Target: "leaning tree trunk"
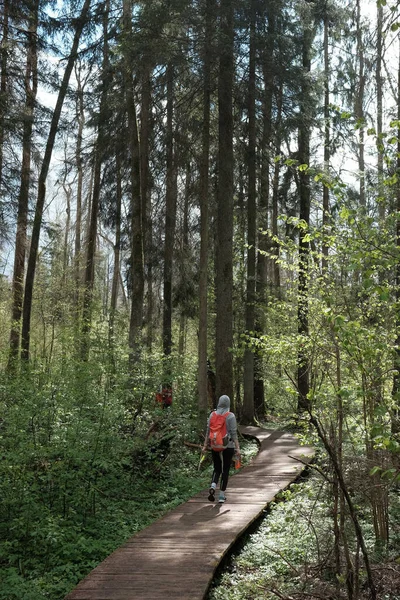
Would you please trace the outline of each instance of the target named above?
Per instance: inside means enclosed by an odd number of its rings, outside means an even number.
[[[233,360],[232,356],[233,338],[233,303],[232,299],[233,285],[233,171],[234,167],[233,144],[233,113],[232,108],[234,61],[234,4],[232,0],[221,0],[220,7],[219,71],[218,78],[218,115],[219,119],[218,130],[219,137],[218,148],[217,226],[216,273],[216,348],[215,352],[216,360],[216,387],[217,397],[222,394],[233,395]]]
[[[368,585],[370,592],[371,600],[377,600],[377,594],[367,549],[355,506],[345,481],[344,474],[339,462],[337,454],[331,445],[320,423],[313,413],[310,410],[310,422],[314,427],[319,437],[325,448],[330,459],[340,488],[347,506],[351,520],[353,524],[355,535],[363,556],[367,578]]]
[[[18,201],[17,226],[14,259],[14,267],[12,285],[12,306],[11,313],[12,317],[10,335],[10,347],[8,367],[12,369],[19,354],[21,324],[24,288],[25,258],[26,254],[29,195],[31,175],[31,152],[34,110],[38,88],[37,57],[37,33],[39,2],[36,2],[32,11],[28,28],[28,39],[27,58],[24,82],[26,100],[25,105],[25,115],[23,129],[21,180]]]
[[[250,35],[249,58],[249,83],[248,106],[248,119],[249,133],[247,159],[248,175],[247,221],[247,271],[246,294],[246,331],[249,336],[253,336],[255,327],[256,275],[256,155],[256,30],[257,8],[256,1],[252,0],[250,8]],[[242,422],[249,425],[254,422],[255,413],[254,408],[254,352],[248,344],[244,356],[244,394],[242,412]]]
[[[81,34],[86,23],[89,11],[91,0],[85,0],[79,18],[75,20],[76,28],[70,54],[68,58],[66,67],[61,84],[52,118],[44,155],[38,181],[38,194],[32,231],[30,252],[28,262],[23,307],[22,340],[21,353],[22,359],[29,360],[30,330],[33,290],[40,235],[46,191],[46,181],[64,100],[68,89],[69,81],[76,58]]]

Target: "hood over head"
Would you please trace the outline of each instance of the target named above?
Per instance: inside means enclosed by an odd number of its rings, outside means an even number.
[[[221,412],[229,411],[230,407],[230,400],[229,396],[225,395],[221,395],[218,401],[217,410],[221,410]]]

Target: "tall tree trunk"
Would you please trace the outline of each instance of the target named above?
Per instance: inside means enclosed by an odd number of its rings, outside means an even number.
[[[270,191],[270,150],[272,134],[272,111],[274,87],[274,45],[276,37],[276,15],[273,3],[268,2],[266,8],[266,15],[268,22],[267,35],[264,50],[262,54],[262,63],[264,90],[262,109],[263,125],[261,145],[261,154],[260,193],[258,210],[259,216],[259,227],[263,233],[260,234],[258,244],[259,252],[257,264],[257,297],[262,304],[266,304],[267,294],[268,272],[268,258],[266,254],[270,249],[270,241],[265,232],[269,229]],[[262,324],[264,311],[264,305],[259,313],[260,327],[264,329]]]
[[[76,28],[70,53],[59,91],[55,108],[53,112],[50,128],[38,181],[38,194],[32,232],[30,252],[28,261],[23,308],[22,340],[21,355],[23,359],[29,360],[30,330],[33,290],[37,257],[46,191],[46,181],[56,136],[62,108],[68,88],[69,81],[76,58],[81,34],[87,21],[91,0],[85,0],[79,18],[75,20]]]
[[[181,285],[184,285],[187,269],[187,265],[189,258],[189,206],[192,183],[191,164],[189,160],[186,169],[186,175],[184,201],[182,228],[180,237],[182,241],[181,243],[180,260],[180,277]],[[179,356],[183,357],[185,351],[186,331],[187,316],[186,313],[186,308],[183,304],[181,308],[179,332],[179,337],[178,352]]]
[[[298,410],[302,411],[307,409],[309,405],[308,395],[310,387],[309,380],[309,362],[307,352],[307,340],[309,332],[308,314],[309,310],[308,301],[309,253],[309,243],[306,237],[308,230],[310,211],[310,176],[306,167],[299,171],[300,220],[305,222],[307,228],[299,228],[299,263],[298,286],[298,331],[300,342],[298,357],[297,383],[298,387]],[[310,130],[311,126],[310,109],[310,84],[312,32],[309,25],[306,25],[303,40],[303,54],[302,58],[303,74],[303,79],[300,110],[301,118],[299,129],[299,164],[309,166],[310,160]]]
[[[250,7],[250,31],[248,112],[249,134],[247,156],[248,178],[247,221],[247,271],[246,294],[246,331],[248,335],[254,336],[255,322],[256,262],[256,224],[257,220],[256,213],[256,27],[257,13],[256,0],[252,0]],[[250,424],[254,421],[255,414],[254,405],[254,352],[248,345],[245,350],[244,361],[244,393],[242,413],[243,423]]]
[[[4,140],[5,120],[7,101],[8,69],[8,56],[9,20],[10,0],[3,0],[3,12],[2,19],[3,23],[2,40],[0,48],[0,188],[1,190],[3,179],[3,174]]]
[[[327,8],[325,6],[324,25],[324,170],[327,176],[329,172],[330,150],[330,124],[329,120],[330,100],[330,88],[329,83],[330,73],[329,50],[329,16]],[[328,255],[329,247],[326,242],[326,238],[328,234],[328,228],[330,219],[329,186],[323,185],[323,198],[322,221],[323,228],[322,247],[322,273],[326,272],[328,261]]]
[[[218,126],[218,177],[217,200],[217,239],[216,262],[216,389],[218,398],[221,394],[233,395],[233,361],[232,357],[233,337],[233,302],[232,298],[233,286],[233,171],[234,167],[233,146],[233,116],[232,107],[234,64],[234,0],[221,0],[219,23],[220,27],[219,40],[218,108],[219,121]]]
[[[74,261],[75,279],[75,303],[77,310],[80,305],[81,271],[81,247],[82,225],[82,200],[83,178],[83,164],[82,151],[83,131],[85,122],[84,101],[84,82],[82,82],[82,70],[80,65],[75,70],[75,74],[77,82],[76,111],[76,119],[78,126],[75,155],[77,174],[76,212],[75,229]]]
[[[170,63],[167,68],[167,117],[166,164],[166,203],[165,226],[164,266],[163,297],[163,353],[167,357],[172,353],[172,287],[174,244],[176,224],[177,189],[176,156],[174,145],[174,68]],[[169,378],[167,373],[166,377]]]
[[[280,161],[277,161],[274,166],[272,197],[272,233],[273,237],[272,248],[273,258],[273,288],[275,296],[279,299],[281,296],[280,267],[278,259],[279,259],[278,229],[279,203],[279,189],[281,166]],[[277,91],[277,105],[276,128],[277,132],[276,137],[276,150],[278,155],[280,154],[281,140],[281,136],[280,132],[281,126],[283,99],[283,87],[281,83]]]
[[[121,235],[121,220],[122,198],[122,183],[120,151],[118,147],[116,150],[116,195],[115,218],[115,232],[114,255],[114,259],[113,274],[111,292],[110,314],[109,325],[109,332],[110,348],[113,349],[115,332],[114,330],[115,318],[117,307],[119,281],[120,267]]]
[[[400,307],[400,261],[398,261],[395,270],[395,294],[397,310],[396,315],[396,328],[397,334],[394,349],[394,372],[392,394],[394,404],[391,417],[391,429],[393,434],[400,434]],[[400,181],[398,181],[396,188],[396,208],[397,212],[396,231],[396,246],[400,255]],[[398,123],[400,124],[400,37],[399,40],[398,72],[397,91],[397,115]],[[398,140],[397,149],[397,167],[399,173],[400,171],[400,125],[397,129]]]
[[[21,323],[23,303],[26,244],[30,182],[31,178],[31,152],[34,111],[38,85],[37,60],[37,34],[39,3],[38,1],[33,5],[28,27],[28,37],[27,58],[24,82],[25,96],[25,115],[23,129],[21,178],[18,200],[17,226],[15,247],[12,289],[12,304],[11,313],[12,317],[10,335],[10,347],[8,367],[12,368],[19,354]]]
[[[265,331],[265,322],[267,295],[268,271],[268,259],[266,254],[269,250],[269,238],[264,232],[268,231],[269,224],[270,194],[270,150],[272,126],[272,111],[274,80],[273,62],[274,56],[275,24],[275,7],[269,2],[266,7],[268,24],[267,35],[262,56],[262,66],[264,89],[262,105],[262,121],[261,158],[260,189],[258,207],[258,222],[259,228],[263,233],[258,235],[257,275],[256,286],[256,293],[258,308],[256,315],[256,329],[262,335]],[[265,401],[262,359],[256,354],[254,368],[255,372],[254,393],[254,403],[257,416],[262,419],[265,409]]]
[[[206,420],[208,409],[208,367],[207,360],[208,304],[207,300],[208,286],[208,277],[209,209],[208,199],[209,189],[210,125],[211,74],[213,34],[213,25],[215,14],[215,0],[205,0],[204,10],[205,26],[205,38],[203,52],[203,109],[202,132],[202,146],[199,177],[200,213],[200,254],[199,277],[199,324],[198,347],[198,430],[203,431]]]
[[[154,335],[153,322],[154,318],[153,313],[154,308],[153,275],[153,245],[151,203],[151,195],[149,169],[149,151],[151,124],[151,99],[152,95],[151,86],[151,69],[149,59],[146,58],[142,76],[142,89],[140,123],[140,150],[141,172],[141,194],[143,210],[143,217],[144,263],[146,271],[145,276],[147,287],[146,328],[146,346],[151,351]]]
[[[358,58],[358,75],[355,102],[355,115],[359,126],[358,133],[358,162],[360,182],[360,203],[361,207],[366,208],[365,177],[365,141],[364,108],[365,73],[364,45],[363,44],[361,22],[361,0],[357,0],[356,7],[356,21],[357,33],[356,55]]]
[[[134,93],[134,86],[131,60],[127,45],[125,43],[124,70],[124,79],[126,98],[126,104],[128,120],[128,132],[129,138],[128,142],[130,154],[131,214],[131,241],[132,263],[132,296],[129,332],[129,344],[131,351],[131,361],[136,362],[139,358],[141,343],[141,337],[143,322],[144,276],[143,212],[143,206],[141,194],[141,169],[139,136]],[[131,0],[123,0],[124,30],[127,40],[131,38],[132,32],[132,5]]]
[[[63,271],[62,275],[63,287],[65,293],[66,291],[67,276],[68,262],[68,251],[69,247],[68,244],[70,227],[71,219],[71,200],[72,192],[71,185],[66,183],[64,180],[63,187],[66,199],[66,220],[64,236],[63,259]]]
[[[103,19],[103,41],[102,87],[99,111],[99,118],[97,138],[95,149],[95,157],[93,179],[93,188],[87,244],[85,276],[84,283],[82,318],[82,323],[81,356],[82,360],[87,360],[89,349],[89,336],[91,327],[93,291],[95,278],[95,259],[100,199],[102,166],[105,148],[105,133],[104,129],[106,120],[109,70],[108,21],[108,10],[109,6],[107,4]]]

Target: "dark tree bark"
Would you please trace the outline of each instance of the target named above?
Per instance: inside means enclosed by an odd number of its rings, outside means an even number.
[[[70,227],[71,219],[71,205],[72,189],[71,185],[64,180],[63,185],[66,201],[66,220],[64,236],[63,261],[63,271],[62,276],[63,286],[65,290],[67,280],[68,258],[69,243],[68,245]]]
[[[4,0],[3,5],[2,26],[3,24],[2,41],[0,51],[0,114],[0,190],[3,182],[3,176],[4,138],[5,118],[7,102],[8,69],[8,50],[9,28],[9,22],[10,0]]]
[[[143,213],[143,209],[141,193],[141,169],[139,136],[134,93],[134,86],[131,61],[126,42],[132,36],[132,7],[131,0],[123,0],[124,32],[126,37],[125,44],[124,69],[125,98],[128,120],[128,143],[130,155],[131,214],[132,294],[131,311],[129,333],[129,344],[131,351],[131,361],[136,362],[139,358],[141,343],[141,337],[143,322],[144,276]]]
[[[177,188],[176,157],[175,151],[174,136],[174,68],[170,63],[167,68],[167,116],[166,165],[166,203],[165,226],[164,264],[163,299],[163,351],[165,356],[170,356],[172,349],[172,287],[174,243],[176,224]]]
[[[272,190],[272,236],[273,234],[272,250],[274,258],[273,261],[273,292],[277,298],[281,298],[281,293],[280,268],[278,260],[279,256],[279,245],[277,240],[278,236],[279,196],[279,190],[281,166],[280,161],[277,161],[274,166],[274,170]],[[276,93],[277,97],[276,138],[277,152],[278,156],[280,154],[281,138],[280,132],[282,115],[283,95],[283,87],[281,83]]]
[[[220,29],[219,36],[218,110],[219,121],[218,126],[219,139],[218,144],[218,177],[217,200],[217,238],[216,261],[216,379],[217,398],[222,394],[226,394],[232,398],[233,394],[233,362],[232,357],[233,337],[233,303],[232,299],[233,287],[233,172],[234,165],[233,148],[233,117],[232,106],[234,63],[234,2],[230,0],[221,0],[219,22]]]
[[[113,348],[114,344],[114,330],[115,316],[117,308],[120,268],[121,240],[121,217],[122,201],[121,162],[119,149],[116,150],[116,194],[115,217],[115,232],[114,255],[114,259],[113,274],[111,292],[109,331],[110,347]]]
[[[382,70],[383,58],[383,5],[377,2],[377,42],[376,65],[376,79],[377,101],[377,130],[376,132],[378,141],[377,148],[378,191],[379,215],[381,222],[384,220],[386,211],[383,180],[384,176],[384,156],[381,142],[383,130],[383,99],[384,95]]]
[[[256,211],[256,31],[257,9],[256,0],[252,0],[250,7],[249,76],[248,110],[249,132],[247,155],[248,181],[247,218],[247,271],[246,294],[246,330],[249,335],[254,335],[255,323],[256,279],[256,224],[257,220]],[[254,422],[255,413],[254,406],[254,351],[246,346],[244,358],[244,394],[242,412],[242,422],[248,424]]]
[[[308,280],[309,274],[309,243],[306,238],[310,216],[310,176],[307,167],[299,170],[299,185],[300,209],[299,214],[300,220],[306,224],[305,228],[299,227],[299,263],[298,286],[298,332],[300,340],[298,355],[297,383],[298,387],[298,411],[305,411],[309,406],[308,394],[310,389],[309,376],[309,361],[306,347],[309,331]],[[302,58],[303,76],[300,110],[299,141],[299,164],[308,167],[310,161],[311,95],[309,74],[311,70],[311,57],[312,33],[306,25],[303,40]]]
[[[204,10],[205,26],[205,38],[203,52],[203,110],[202,133],[202,148],[199,177],[200,199],[200,233],[201,237],[199,275],[199,330],[198,353],[198,391],[199,401],[198,408],[199,420],[199,431],[203,431],[209,406],[207,349],[208,317],[208,309],[207,294],[208,280],[209,204],[208,196],[209,192],[209,167],[210,145],[210,115],[211,81],[212,50],[213,36],[213,24],[215,16],[215,0],[205,0]]]
[[[330,149],[330,123],[329,119],[330,95],[329,79],[330,75],[329,50],[329,15],[326,7],[325,9],[324,22],[324,170],[327,175],[329,171]],[[328,244],[324,241],[328,233],[328,228],[330,220],[330,206],[329,189],[325,184],[323,187],[323,213],[322,218],[323,228],[322,251],[322,271],[325,272],[327,268],[328,252]]]
[[[356,5],[356,25],[357,29],[356,34],[357,38],[356,51],[356,55],[358,59],[358,69],[357,86],[355,100],[355,115],[359,125],[358,134],[358,162],[360,182],[359,192],[360,196],[360,204],[364,209],[366,206],[365,176],[365,146],[364,103],[365,81],[365,69],[364,46],[362,37],[361,18],[361,0],[357,0]]]
[[[182,226],[180,237],[181,242],[180,255],[180,278],[181,284],[183,287],[185,281],[187,269],[187,263],[189,255],[189,221],[190,199],[192,184],[192,166],[189,160],[186,167],[186,175],[183,213]],[[185,305],[181,306],[179,332],[179,337],[178,352],[179,356],[183,357],[185,350],[187,317]]]
[[[82,201],[83,179],[83,164],[82,151],[83,131],[85,123],[84,100],[84,89],[85,81],[82,81],[82,71],[79,64],[75,70],[75,74],[77,82],[76,111],[76,118],[78,126],[75,155],[77,174],[76,208],[75,231],[74,257],[75,283],[75,303],[77,310],[80,305],[80,290],[82,281],[81,270],[81,247],[82,225]]]
[[[149,169],[149,154],[151,127],[151,105],[152,101],[151,70],[149,59],[145,57],[145,62],[142,75],[142,86],[140,120],[140,150],[141,172],[141,195],[143,210],[143,226],[145,280],[147,287],[146,322],[146,345],[151,351],[154,335],[154,328],[153,323],[154,319],[153,262],[153,230],[151,208],[151,181]]]
[[[394,353],[394,373],[392,395],[394,404],[391,417],[391,429],[393,434],[400,434],[400,308],[400,262],[397,262],[395,270],[395,294],[397,310],[396,317],[396,329],[397,333],[396,337]],[[397,212],[396,233],[396,247],[400,252],[400,181],[398,181],[396,188],[396,208]],[[398,96],[397,101],[397,119],[400,124],[400,38],[399,45],[397,93]],[[400,127],[398,127],[397,132],[398,137],[397,150],[397,168],[400,173]]]
[[[97,240],[97,236],[101,183],[102,166],[105,148],[105,123],[107,119],[107,100],[109,84],[109,76],[108,72],[109,62],[108,31],[108,13],[109,5],[106,5],[103,21],[103,36],[104,42],[103,49],[102,82],[97,139],[95,149],[95,157],[93,179],[93,189],[88,233],[84,285],[82,315],[82,323],[81,356],[82,360],[87,360],[89,349],[89,335],[91,327],[93,290],[95,278],[95,256]]]
[[[38,181],[38,194],[32,232],[30,252],[28,262],[24,297],[23,310],[22,338],[21,355],[23,359],[29,360],[30,330],[33,290],[34,281],[40,234],[46,190],[46,181],[56,136],[62,108],[68,88],[69,81],[76,58],[80,39],[83,29],[87,21],[91,0],[85,0],[79,17],[76,21],[76,27],[71,50],[61,84],[52,118],[44,155]]]
[[[10,336],[10,347],[8,367],[12,368],[19,354],[21,323],[23,305],[25,262],[27,243],[27,231],[29,195],[31,176],[31,153],[34,110],[38,86],[37,59],[37,36],[39,1],[33,5],[28,28],[27,58],[24,82],[25,96],[25,114],[23,127],[21,179],[18,200],[17,227],[15,245],[14,264],[12,288],[12,305],[11,314],[12,318]]]
[[[258,227],[263,232],[268,231],[269,225],[270,195],[270,152],[272,128],[272,111],[274,84],[274,67],[275,13],[273,3],[268,3],[265,10],[268,23],[267,33],[262,58],[262,68],[264,88],[262,107],[261,169],[260,178],[260,189],[258,207]],[[258,246],[256,292],[258,307],[256,315],[257,325],[257,331],[262,335],[265,330],[265,324],[268,276],[268,259],[266,254],[270,248],[270,243],[268,237],[264,232],[258,235]],[[262,373],[263,369],[262,360],[256,354],[255,363],[254,403],[257,416],[262,418],[265,408],[264,382]]]

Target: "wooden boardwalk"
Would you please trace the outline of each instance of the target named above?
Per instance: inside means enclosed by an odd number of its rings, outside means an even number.
[[[308,462],[313,454],[313,448],[300,447],[294,436],[288,433],[267,430],[254,427],[242,427],[241,433],[257,438],[261,444],[259,452],[249,465],[230,478],[227,493],[227,500],[225,504],[211,503],[207,500],[208,488],[176,508],[131,538],[101,563],[67,595],[66,600],[161,600],[172,596],[180,600],[202,600],[206,595],[218,565],[233,544],[260,515],[277,494],[297,478],[304,466],[301,461]]]

